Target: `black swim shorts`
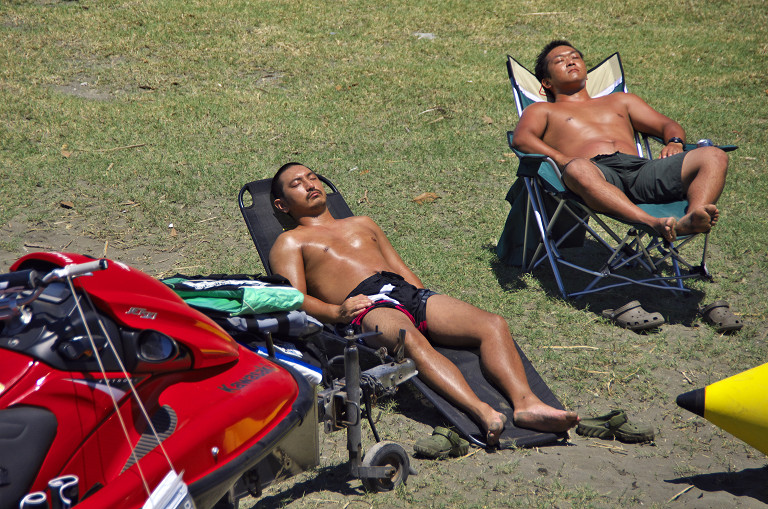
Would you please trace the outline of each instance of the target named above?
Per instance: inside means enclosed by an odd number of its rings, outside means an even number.
[[[601,170],[605,176],[606,180],[620,189],[635,203],[666,203],[685,199],[681,175],[683,160],[686,153],[677,154],[669,157],[651,160],[617,152],[609,155],[598,155],[590,160]]]
[[[409,317],[412,323],[423,333],[427,331],[426,310],[427,299],[437,293],[427,289],[417,288],[409,283],[399,274],[384,271],[375,274],[364,280],[349,294],[347,298],[359,295],[373,296],[382,294],[395,301],[382,299],[376,301],[353,320],[350,325],[359,325],[366,314],[373,309],[384,306],[398,309]]]

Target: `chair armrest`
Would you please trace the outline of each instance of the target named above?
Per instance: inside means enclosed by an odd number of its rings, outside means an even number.
[[[522,152],[518,150],[514,147],[513,141],[513,137],[514,131],[507,131],[507,136],[508,144],[510,148],[515,154],[519,159],[528,158],[543,160],[547,158],[547,156],[540,154],[530,154]]]
[[[739,147],[735,145],[712,145],[722,150],[727,152],[736,150]],[[684,143],[684,151],[688,151],[697,148],[697,144],[693,143]],[[658,137],[649,135],[648,138],[652,139],[662,145],[665,145],[664,141]]]
[[[521,162],[517,172],[517,176],[530,177],[540,174],[540,169],[543,164],[548,164],[551,168],[552,172],[562,184],[562,175],[558,166],[550,157],[542,154],[531,154],[519,151],[513,145],[513,132],[508,130],[507,135],[509,146]]]

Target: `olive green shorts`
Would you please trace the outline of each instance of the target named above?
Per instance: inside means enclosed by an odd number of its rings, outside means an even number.
[[[598,155],[590,160],[601,170],[605,176],[606,180],[620,189],[635,203],[666,203],[685,199],[681,175],[683,159],[687,153],[681,153],[669,157],[650,160],[636,156],[617,152],[609,155]]]

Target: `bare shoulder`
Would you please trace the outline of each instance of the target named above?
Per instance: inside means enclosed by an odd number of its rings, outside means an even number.
[[[376,223],[368,216],[357,215],[346,218],[345,217],[345,221],[349,221],[351,223],[362,225],[366,225],[370,226],[371,225],[376,226]]]
[[[354,216],[344,219],[347,221],[347,228],[362,233],[370,233],[377,237],[377,238],[386,237],[386,235],[380,226],[371,218],[367,216]]]
[[[545,116],[552,111],[556,103],[544,102],[535,102],[524,108],[522,116],[531,117],[540,117]]]
[[[520,149],[520,144],[523,138],[527,136],[541,137],[546,130],[554,111],[554,103],[544,102],[539,102],[528,105],[524,110],[515,129],[515,144],[516,148]]]
[[[355,215],[337,221],[343,224],[341,225],[348,228],[356,228],[379,229],[378,225],[370,217],[366,216],[361,216]]]
[[[603,97],[606,102],[617,104],[621,104],[626,106],[630,106],[636,104],[646,104],[640,97],[635,94],[627,92],[615,92],[610,94]]]
[[[279,250],[277,251],[301,248],[301,240],[302,236],[300,231],[295,229],[291,230],[285,231],[278,236],[273,246],[272,251]]]
[[[303,242],[297,234],[296,230],[289,230],[279,235],[269,252],[269,264],[274,272],[281,274],[290,279],[294,284],[298,284],[297,280],[291,279],[291,275],[297,267],[302,264],[302,248]]]

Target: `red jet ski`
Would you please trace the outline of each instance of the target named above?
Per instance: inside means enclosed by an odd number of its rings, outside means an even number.
[[[235,482],[258,491],[278,475],[289,476],[318,463],[316,394],[303,377],[288,366],[263,358],[238,344],[213,320],[193,309],[164,284],[122,263],[67,253],[35,253],[19,258],[0,279],[0,509],[23,507],[53,507],[103,508],[170,507],[147,501],[163,479],[180,474],[187,493],[181,493],[172,507],[212,507],[218,503],[233,504]]]

